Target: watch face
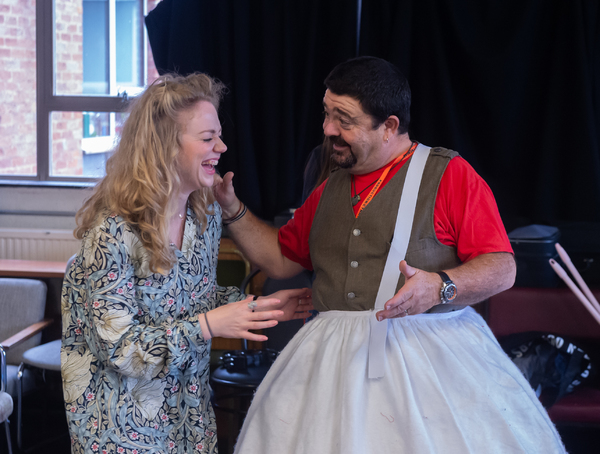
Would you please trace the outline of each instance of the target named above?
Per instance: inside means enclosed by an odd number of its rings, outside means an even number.
[[[443,290],[442,288],[442,297],[444,301],[449,302],[453,300],[456,296],[457,292],[456,287],[453,283],[444,286]]]

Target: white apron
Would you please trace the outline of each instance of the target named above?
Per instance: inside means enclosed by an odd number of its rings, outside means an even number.
[[[548,454],[565,452],[558,434],[527,381],[501,348],[483,319],[470,307],[460,311],[437,314],[423,314],[391,320],[388,324],[383,378],[369,379],[367,375],[371,311],[331,311],[322,313],[303,327],[280,354],[257,391],[241,431],[235,452],[243,454],[366,454],[370,453],[441,454]]]

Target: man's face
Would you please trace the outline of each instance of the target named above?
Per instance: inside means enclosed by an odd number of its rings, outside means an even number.
[[[327,90],[323,99],[324,111],[324,119],[323,126],[324,134],[330,138],[333,147],[332,158],[335,164],[342,168],[348,168],[352,174],[363,174],[376,170],[386,164],[389,160],[382,153],[383,134],[385,127],[382,123],[377,129],[373,129],[372,117],[364,112],[359,102],[350,96],[342,95],[337,95]]]

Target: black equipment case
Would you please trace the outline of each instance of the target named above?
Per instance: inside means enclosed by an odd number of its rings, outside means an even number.
[[[508,236],[514,251],[517,268],[515,287],[556,287],[560,284],[560,279],[549,264],[549,259],[553,258],[558,261],[559,258],[555,246],[561,235],[561,231],[556,227],[536,224],[517,228],[509,233]]]

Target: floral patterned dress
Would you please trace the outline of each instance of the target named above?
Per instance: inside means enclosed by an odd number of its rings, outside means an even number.
[[[125,453],[129,454],[156,453],[217,453],[215,416],[210,402],[209,375],[210,341],[205,341],[198,320],[198,315],[225,303],[240,300],[239,289],[219,287],[216,282],[216,270],[221,231],[221,208],[215,203],[213,215],[207,217],[208,227],[203,234],[192,210],[188,208],[182,248],[174,251],[178,261],[166,275],[149,272],[148,251],[143,247],[137,231],[117,215],[106,216],[96,227],[86,232],[81,249],[65,278],[62,294],[62,318],[63,331],[61,357],[64,397],[73,453]]]

